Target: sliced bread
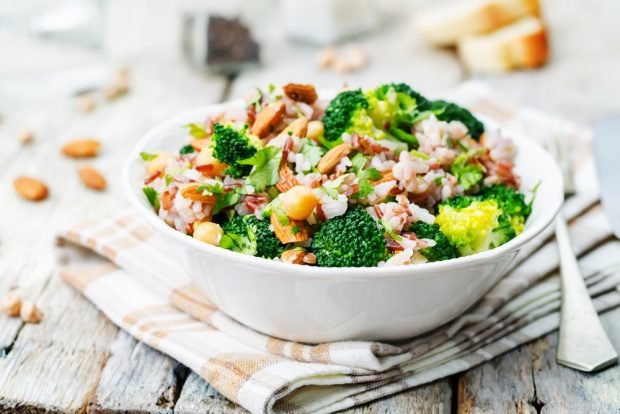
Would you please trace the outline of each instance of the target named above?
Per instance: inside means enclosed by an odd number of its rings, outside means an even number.
[[[505,71],[513,69],[538,67],[546,62],[548,55],[548,43],[546,30],[544,25],[537,17],[527,17],[487,35],[470,36],[461,40],[458,45],[458,54],[465,65],[471,72],[484,72],[488,73]]]
[[[526,16],[539,16],[539,0],[461,0],[461,1],[444,4],[416,15],[413,22],[418,31],[431,43],[440,46],[448,46],[455,45],[459,39],[465,36],[481,34],[490,32]]]

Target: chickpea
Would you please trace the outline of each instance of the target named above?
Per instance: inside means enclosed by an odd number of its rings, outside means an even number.
[[[197,167],[204,167],[198,169],[202,172],[204,171],[209,173],[205,175],[214,176],[221,176],[226,168],[226,164],[223,163],[214,158],[212,154],[212,149],[209,147],[204,147],[200,152],[196,158],[195,163]],[[208,168],[205,167],[208,166]]]
[[[160,171],[164,171],[166,167],[171,156],[169,153],[163,152],[157,152],[157,157],[148,162],[147,166],[147,170],[149,175],[155,174],[155,173]]]
[[[209,222],[203,222],[198,225],[195,229],[193,233],[194,238],[205,243],[210,244],[215,246],[219,246],[223,234],[223,230],[217,223]]]
[[[310,215],[318,203],[318,199],[310,188],[305,186],[295,186],[286,192],[279,195],[284,210],[288,217],[294,220],[303,220],[310,216]]]
[[[322,121],[310,121],[308,124],[307,128],[306,137],[310,139],[315,141],[319,139],[319,137],[323,135],[324,131],[324,127]]]

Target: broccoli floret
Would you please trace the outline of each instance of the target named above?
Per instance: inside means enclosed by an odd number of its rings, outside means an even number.
[[[361,207],[351,207],[344,215],[333,218],[325,222],[323,226],[315,233],[311,248],[317,259],[318,266],[325,267],[373,267],[386,258],[386,242],[382,231],[378,227],[373,218]]]
[[[460,121],[467,127],[469,134],[473,139],[478,140],[484,131],[484,125],[468,110],[455,104],[441,100],[431,101],[428,109],[433,112],[439,120],[448,121]]]
[[[402,94],[414,99],[418,110],[423,111],[429,108],[430,104],[430,101],[416,91],[412,89],[409,85],[402,83],[391,83],[382,85],[375,89],[375,94],[379,99],[384,100],[389,90],[392,89],[398,94]]]
[[[431,239],[437,242],[435,246],[422,249],[420,253],[427,258],[429,262],[446,260],[459,257],[459,253],[457,249],[440,229],[439,225],[435,224],[430,224],[420,221],[414,223],[410,226],[410,230],[414,232],[418,238],[427,239]]]
[[[523,231],[525,222],[531,211],[531,206],[525,203],[525,196],[513,188],[502,185],[494,185],[487,187],[483,187],[478,195],[455,197],[444,201],[439,207],[439,213],[436,217],[436,222],[441,230],[458,249],[463,256],[496,247],[507,242]]]
[[[404,83],[396,84],[384,84],[373,90],[366,92],[369,104],[369,114],[377,128],[386,128],[390,135],[398,140],[406,143],[411,147],[416,147],[418,144],[418,140],[412,133],[412,127],[420,118],[423,114],[424,110],[428,107],[429,101],[420,94]]]
[[[531,205],[526,204],[524,195],[513,188],[503,185],[494,185],[486,187],[482,187],[479,197],[484,200],[495,200],[503,212],[503,221],[510,224],[516,235],[520,234],[524,228],[526,220],[531,213]]]
[[[219,161],[227,164],[228,166],[224,173],[234,178],[239,178],[250,173],[253,165],[242,165],[237,162],[251,157],[258,151],[250,142],[247,136],[234,128],[215,123],[213,127],[214,131],[214,147],[213,156]]]
[[[278,257],[283,249],[282,245],[270,228],[270,224],[268,220],[260,220],[253,215],[241,216],[236,215],[223,225],[224,235],[222,246],[231,250],[266,258],[271,258]]]
[[[498,246],[509,240],[508,236],[500,225],[499,218],[503,214],[496,201],[490,200],[480,200],[463,196],[457,206],[450,203],[442,203],[439,207],[439,212],[436,216],[436,222],[440,229],[457,248],[461,255],[469,255]]]
[[[331,101],[326,109],[323,119],[325,138],[329,141],[335,141],[340,139],[343,133],[351,131],[365,136],[369,136],[377,139],[381,139],[385,137],[385,133],[379,129],[377,129],[368,113],[369,104],[367,98],[360,89],[341,92]]]

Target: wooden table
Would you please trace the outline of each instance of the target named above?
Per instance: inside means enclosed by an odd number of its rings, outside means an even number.
[[[171,116],[197,106],[243,95],[254,85],[285,81],[312,81],[325,87],[340,86],[345,80],[354,85],[398,79],[413,84],[426,93],[436,94],[470,77],[457,63],[452,52],[432,50],[414,36],[403,22],[397,22],[371,38],[362,40],[372,62],[366,70],[346,76],[320,71],[313,64],[314,49],[274,40],[264,46],[264,66],[231,79],[190,70],[175,54],[115,55],[106,60],[112,64],[128,63],[133,77],[131,94],[117,101],[100,105],[94,113],[79,114],[72,99],[24,103],[0,97],[0,144],[0,295],[14,288],[40,305],[46,316],[40,325],[24,325],[17,319],[0,316],[0,412],[202,413],[241,412],[189,369],[140,343],[116,327],[78,293],[59,281],[52,237],[59,226],[79,218],[94,217],[125,204],[120,185],[120,167],[131,146],[145,130]],[[617,413],[620,408],[620,366],[595,375],[587,375],[555,365],[556,334],[552,334],[493,361],[458,375],[349,411],[359,413],[427,412],[431,413],[508,412],[530,413],[581,412]],[[578,122],[590,122],[601,111],[620,111],[620,101],[613,92],[620,92],[620,44],[617,32],[618,1],[606,0],[587,4],[574,0],[551,0],[544,2],[553,41],[553,56],[549,65],[541,70],[483,78],[501,94],[546,110],[555,111]],[[81,136],[94,136],[104,141],[103,154],[91,162],[105,173],[110,187],[100,195],[82,187],[76,174],[77,163],[58,154],[62,142]],[[0,38],[0,53],[16,59],[7,59],[0,70],[2,77],[53,64],[55,56],[70,52],[42,49],[33,41],[16,42]],[[12,188],[13,178],[21,174],[33,174],[49,182],[52,197],[39,205],[17,199]],[[620,308],[602,316],[613,343],[620,349]],[[173,3],[165,0],[150,1],[145,22],[168,15]],[[21,147],[16,137],[25,127],[35,130],[35,143]],[[152,51],[164,43],[152,38],[148,31]],[[109,1],[118,16],[122,1]]]

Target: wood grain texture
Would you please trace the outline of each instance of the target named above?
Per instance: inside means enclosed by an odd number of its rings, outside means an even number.
[[[163,414],[172,412],[189,372],[187,367],[139,342],[123,331],[119,331],[118,336],[109,348],[110,356],[101,375],[99,383],[89,405],[88,412],[93,413],[145,412]]]
[[[404,413],[435,414],[447,414],[451,412],[452,399],[453,393],[451,379],[445,379],[409,390],[400,393],[362,406],[343,411],[343,413],[352,414],[381,414]]]
[[[118,329],[77,292],[57,278],[54,278],[38,302],[44,314],[44,323],[24,326],[8,355],[0,359],[0,412],[32,412],[36,410],[44,411],[79,412],[84,410],[98,383],[100,374],[109,356],[109,347]]]
[[[197,413],[212,414],[220,413],[237,414],[248,413],[245,409],[228,400],[212,387],[203,379],[195,373],[191,372],[186,381],[178,400],[174,410],[175,414],[193,414]]]
[[[615,413],[620,405],[620,366],[617,365],[595,374],[587,374],[558,365],[555,361],[557,346],[557,333],[553,333],[460,375],[458,381],[458,392],[457,396],[459,413],[493,413],[498,412],[513,413],[563,413],[582,412]],[[586,275],[619,263],[620,242],[612,241],[585,255],[580,261],[580,266]],[[601,319],[616,349],[620,349],[620,307],[602,315]]]

